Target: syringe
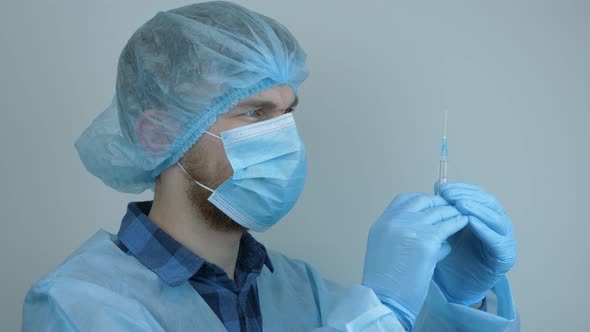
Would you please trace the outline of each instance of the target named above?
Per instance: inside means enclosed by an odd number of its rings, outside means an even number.
[[[443,135],[441,149],[439,163],[439,174],[437,190],[436,194],[439,194],[438,188],[443,185],[447,183],[447,136],[446,138],[447,125],[448,111],[445,111],[444,126],[444,133]]]

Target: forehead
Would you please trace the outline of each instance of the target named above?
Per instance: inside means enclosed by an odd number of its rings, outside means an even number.
[[[252,106],[259,104],[263,104],[270,105],[274,104],[274,106],[281,108],[286,108],[290,107],[297,102],[298,98],[294,95],[293,91],[290,86],[284,85],[278,85],[262,91],[255,95],[245,99],[241,100],[235,107]]]

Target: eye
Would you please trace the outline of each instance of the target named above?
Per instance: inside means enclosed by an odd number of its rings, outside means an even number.
[[[291,113],[295,111],[295,109],[294,108],[290,108],[286,110],[285,113],[286,114],[287,113]]]
[[[254,110],[241,114],[247,117],[260,117],[261,115],[261,114],[260,110]]]

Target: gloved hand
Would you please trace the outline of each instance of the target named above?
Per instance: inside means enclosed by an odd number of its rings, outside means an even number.
[[[435,189],[448,203],[453,205],[464,215],[468,216],[469,220],[468,226],[447,240],[453,250],[446,258],[438,263],[434,275],[434,280],[441,289],[449,302],[467,305],[473,305],[479,303],[502,276],[506,274],[514,265],[516,258],[516,243],[511,222],[504,212],[497,199],[477,186],[464,183],[450,183],[438,187],[435,183]]]
[[[436,263],[450,253],[450,246],[444,242],[450,236],[466,226],[468,220],[441,197],[419,193],[402,194],[395,198],[376,223],[371,227],[368,238],[362,285],[372,288],[382,303],[390,307],[402,323],[411,331],[425,300]]]

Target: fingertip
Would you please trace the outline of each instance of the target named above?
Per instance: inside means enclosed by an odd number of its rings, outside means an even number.
[[[458,216],[438,224],[437,223],[439,235],[442,239],[446,239],[454,234],[458,232],[466,226],[468,222],[467,218],[464,216]]]
[[[455,222],[456,224],[458,229],[457,230],[455,233],[462,229],[468,225],[469,221],[468,217],[463,215],[461,215],[454,218],[456,219]]]
[[[442,260],[451,253],[452,249],[450,245],[447,241],[444,241],[441,245],[441,250],[440,248],[439,254],[437,258],[437,262],[439,262]]]
[[[461,218],[461,224],[462,222],[464,227],[465,226],[469,223],[469,217],[464,215],[459,216],[460,220]]]

